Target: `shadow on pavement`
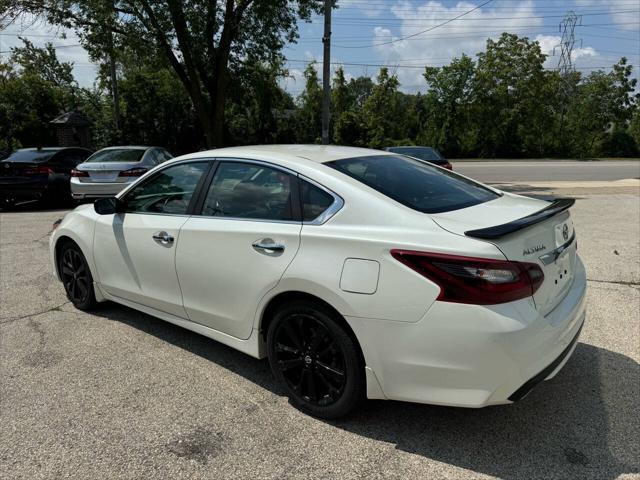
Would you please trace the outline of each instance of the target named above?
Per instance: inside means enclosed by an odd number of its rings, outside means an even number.
[[[387,401],[366,401],[357,413],[343,420],[327,423],[333,426],[373,440],[394,444],[397,449],[475,472],[507,479],[538,478],[616,479],[621,474],[637,473],[640,454],[640,419],[637,409],[640,392],[640,365],[629,357],[580,342],[575,353],[562,371],[553,379],[538,386],[525,399],[514,405],[490,407],[478,410],[442,407]],[[212,340],[125,307],[107,303],[95,313],[100,316],[127,324],[217,364],[278,395],[284,394],[271,375],[268,365]]]

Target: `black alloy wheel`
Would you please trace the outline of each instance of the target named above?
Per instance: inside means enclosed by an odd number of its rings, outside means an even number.
[[[320,306],[296,302],[285,306],[276,314],[268,332],[268,348],[270,364],[274,374],[285,386],[294,405],[308,413],[323,418],[336,418],[344,415],[353,409],[364,395],[364,369],[356,344],[335,319],[333,314]]]
[[[74,244],[69,243],[62,248],[59,264],[59,271],[68,299],[78,308],[82,310],[87,310],[94,306],[96,302],[93,287],[93,281],[92,276],[85,258],[79,248]]]

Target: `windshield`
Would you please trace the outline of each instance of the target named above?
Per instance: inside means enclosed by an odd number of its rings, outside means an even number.
[[[140,149],[109,149],[107,150],[102,150],[97,152],[86,160],[86,163],[97,163],[120,162],[139,162],[146,150]]]
[[[51,158],[59,150],[49,149],[42,149],[38,150],[19,150],[15,152],[3,161],[12,162],[23,162],[27,163],[36,162],[42,162],[47,160]]]
[[[434,162],[433,161],[443,162],[445,161],[442,157],[437,151],[432,148],[428,147],[393,147],[388,149],[390,152],[397,153],[414,157],[422,160]]]
[[[499,194],[482,185],[448,171],[402,155],[377,155],[337,160],[325,164],[357,180],[408,207],[424,213],[440,213],[465,208],[499,198]]]

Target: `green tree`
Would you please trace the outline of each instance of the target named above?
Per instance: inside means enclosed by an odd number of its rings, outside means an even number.
[[[613,68],[611,72],[597,71],[593,72],[579,84],[567,114],[567,122],[571,137],[573,153],[581,157],[600,155],[607,155],[607,145],[611,147],[616,144],[615,153],[619,153],[620,144],[628,141],[621,137],[626,134],[627,124],[631,120],[637,105],[639,94],[634,92],[638,80],[631,78],[632,72],[632,66],[628,64],[626,58],[622,58]],[[614,143],[609,143],[613,134],[618,136]]]
[[[53,48],[49,45],[43,49],[36,48],[28,40],[23,40],[24,47],[14,48],[8,62],[0,65],[0,137],[3,149],[19,146],[45,146],[55,141],[54,133],[48,122],[64,111],[72,107],[76,104],[73,99],[76,86],[70,73],[73,65],[59,62]]]
[[[390,75],[388,69],[383,67],[380,70],[370,95],[366,100],[362,108],[363,112],[363,124],[367,134],[367,144],[372,148],[383,148],[391,143],[390,139],[400,138],[403,136],[399,131],[399,116],[404,114],[399,107],[400,105],[399,99],[400,97],[398,90],[399,82],[395,75]]]
[[[55,49],[51,43],[46,43],[44,48],[35,47],[32,42],[25,38],[20,38],[25,46],[12,48],[11,53],[10,62],[19,65],[24,75],[36,75],[56,86],[70,89],[77,88],[77,84],[72,74],[73,64],[69,62],[60,62],[57,57]]]
[[[422,142],[435,147],[449,155],[454,156],[459,155],[469,148],[470,121],[470,112],[473,100],[473,89],[475,77],[475,64],[470,57],[463,55],[462,57],[453,59],[449,65],[441,67],[426,67],[424,77],[430,87],[424,99],[425,114],[421,120],[422,125],[420,138]]]
[[[219,146],[223,144],[227,92],[232,74],[247,57],[255,61],[273,62],[280,59],[283,45],[297,38],[297,18],[308,19],[313,11],[320,11],[322,1],[316,0],[274,0],[266,1],[244,0],[214,0],[205,2],[173,0],[160,1],[140,0],[115,0],[108,2],[101,0],[5,0],[5,10],[18,15],[25,12],[43,16],[51,23],[77,29],[84,45],[95,59],[104,59],[104,52],[129,49],[141,59],[156,53],[163,55],[189,95],[208,146]]]
[[[322,102],[323,94],[318,75],[313,64],[308,64],[304,72],[305,84],[305,88],[298,99],[299,108],[297,116],[298,120],[298,141],[302,143],[318,143],[321,133],[321,124]]]
[[[488,39],[485,52],[479,53],[473,87],[474,93],[474,117],[475,125],[478,129],[478,150],[482,156],[521,156],[542,153],[545,147],[539,143],[541,133],[553,127],[552,119],[547,115],[548,110],[544,104],[545,84],[548,78],[543,66],[546,56],[541,52],[539,43],[504,32],[497,41]]]

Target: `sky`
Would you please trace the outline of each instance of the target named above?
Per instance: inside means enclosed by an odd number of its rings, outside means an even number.
[[[624,55],[633,65],[637,79],[640,62],[640,0],[478,0],[474,1],[426,0],[337,0],[338,7],[333,13],[331,52],[332,70],[342,65],[348,78],[364,75],[374,77],[382,64],[398,75],[402,90],[407,92],[426,91],[426,84],[422,74],[425,66],[442,66],[464,53],[473,57],[484,48],[487,38],[497,38],[505,31],[538,40],[544,53],[549,55],[545,64],[546,68],[558,68],[561,23],[569,11],[578,14],[572,58],[577,69],[586,74],[598,68],[607,70]],[[60,60],[74,62],[74,74],[81,86],[92,86],[97,68],[92,65],[73,32],[61,30],[41,22],[26,21],[9,27],[0,33],[0,55],[6,55],[9,48],[20,44],[17,34],[23,34],[38,46],[48,41],[54,43]],[[299,22],[300,39],[284,49],[290,76],[281,83],[291,94],[298,95],[304,87],[302,72],[309,61],[322,62],[323,17],[317,16],[309,22]],[[319,62],[316,69],[322,70]]]

